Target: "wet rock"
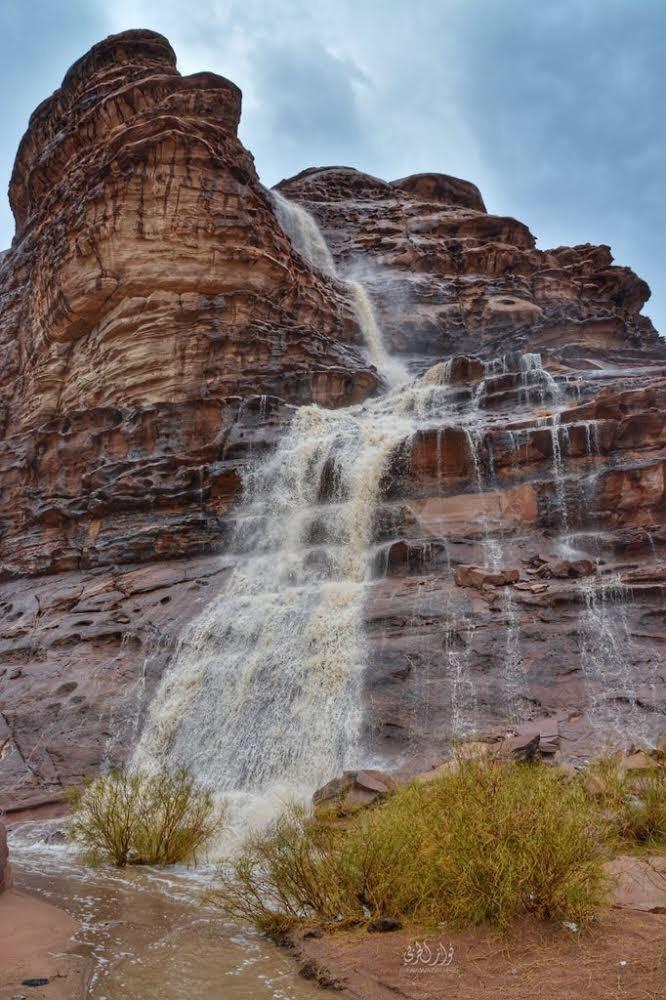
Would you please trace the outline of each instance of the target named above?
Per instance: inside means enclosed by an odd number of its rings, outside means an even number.
[[[478,382],[485,377],[485,367],[483,362],[480,358],[461,355],[456,355],[446,363],[435,366],[427,371],[422,378],[426,382],[456,385],[464,385]]]
[[[346,771],[339,777],[334,779],[313,794],[313,802],[316,806],[333,805],[342,813],[350,812],[384,799],[396,786],[395,780],[390,776],[380,771],[367,769],[358,771]]]
[[[528,722],[517,727],[513,736],[508,738],[502,745],[500,749],[500,756],[512,756],[517,759],[530,760],[535,759],[540,756],[553,756],[559,750],[560,742],[560,727],[559,720],[554,717],[546,717]]]
[[[501,587],[514,584],[519,580],[520,574],[518,569],[512,568],[501,569],[495,571],[472,565],[457,566],[454,572],[454,579],[457,586],[462,587],[472,587],[479,590],[487,586],[496,587]]]
[[[562,579],[583,577],[595,574],[595,565],[590,559],[579,559],[573,560],[554,557],[540,557],[537,558],[540,564],[537,570],[538,577],[552,577]]]
[[[540,737],[538,733],[534,735],[524,734],[513,738],[509,743],[508,747],[512,757],[518,760],[529,761],[537,759],[539,755],[540,747]]]
[[[11,867],[9,862],[9,858],[5,826],[0,822],[0,893],[11,887],[12,881]]]
[[[402,929],[402,923],[398,920],[388,917],[381,917],[369,923],[367,927],[368,932],[373,933],[383,933],[395,931]]]
[[[524,591],[535,594],[544,593],[548,591],[548,584],[528,581],[520,581],[515,584],[515,590]]]

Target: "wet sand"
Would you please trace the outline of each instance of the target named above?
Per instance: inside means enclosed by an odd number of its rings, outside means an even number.
[[[72,1000],[82,996],[88,969],[86,959],[75,951],[74,936],[79,928],[77,921],[62,909],[12,888],[0,896],[0,998],[4,999],[28,994],[37,1000]],[[48,985],[40,987],[28,987],[21,984],[28,979],[49,979]]]
[[[392,933],[371,934],[361,929],[315,937],[299,930],[291,936],[298,961],[307,962],[327,981],[355,1000],[395,1000],[395,996],[415,1000],[542,1000],[662,1000],[666,995],[666,861],[662,858],[623,857],[609,867],[618,880],[613,892],[613,906],[600,914],[599,921],[580,937],[570,926],[523,920],[503,936],[484,927],[461,932],[407,929]],[[429,949],[418,950],[425,940]]]

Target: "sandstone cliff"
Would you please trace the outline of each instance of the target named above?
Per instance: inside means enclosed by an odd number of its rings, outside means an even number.
[[[662,674],[664,562],[664,419],[666,351],[641,309],[650,289],[627,268],[614,267],[607,246],[538,250],[526,225],[489,214],[473,184],[433,173],[387,182],[341,167],[310,169],[278,186],[282,194],[312,211],[329,243],[341,277],[326,276],[299,255],[279,225],[272,201],[236,134],[242,95],[231,82],[207,72],[181,77],[167,40],[149,31],[132,31],[99,43],[68,71],[59,90],[35,111],[18,152],[9,190],[17,236],[0,263],[0,570],[0,800],[9,809],[58,800],[64,787],[105,762],[123,758],[137,739],[151,694],[182,626],[222,587],[230,566],[224,554],[246,466],[274,445],[296,405],[347,406],[382,390],[381,376],[367,360],[345,277],[361,274],[379,313],[387,344],[418,374],[456,356],[448,372],[464,403],[486,416],[476,436],[448,424],[421,430],[396,455],[382,489],[366,615],[370,650],[366,697],[366,743],[402,767],[438,758],[454,731],[500,731],[508,726],[507,691],[513,720],[555,716],[564,750],[584,755],[610,721],[634,739],[653,739],[666,712]],[[516,572],[500,586],[453,570],[480,563],[489,534],[504,538],[503,563]],[[515,359],[539,351],[561,398],[556,421],[544,422],[550,398]]]

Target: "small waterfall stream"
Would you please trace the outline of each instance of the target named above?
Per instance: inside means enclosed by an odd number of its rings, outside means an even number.
[[[279,223],[290,238],[294,247],[309,264],[331,277],[344,281],[351,297],[359,326],[369,358],[383,376],[390,387],[398,386],[407,382],[409,378],[408,372],[402,363],[387,352],[372,303],[365,287],[359,280],[341,279],[329,248],[315,220],[307,210],[286,198],[278,191],[272,189],[271,194]]]

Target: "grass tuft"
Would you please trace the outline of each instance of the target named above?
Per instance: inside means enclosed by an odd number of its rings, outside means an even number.
[[[590,769],[586,786],[609,818],[616,833],[619,849],[628,850],[633,848],[663,851],[666,847],[666,771],[656,755],[648,768],[622,771],[622,756],[612,756],[595,761]]]
[[[153,774],[115,768],[107,774],[95,778],[82,787],[68,790],[68,798],[73,808],[73,814],[68,831],[70,839],[81,847],[84,860],[91,864],[109,862],[119,867],[131,864],[167,865],[196,859],[197,852],[205,847],[220,826],[223,818],[210,792],[193,781],[187,770],[179,770],[172,774],[165,769]]]

